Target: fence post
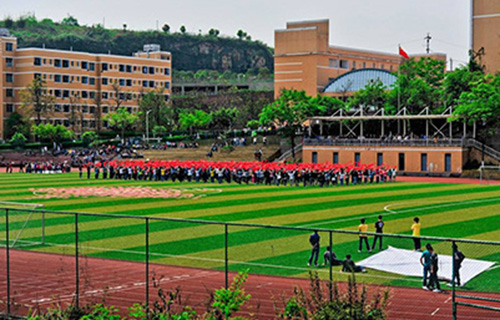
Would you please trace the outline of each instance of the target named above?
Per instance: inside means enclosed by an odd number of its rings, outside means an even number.
[[[78,214],[75,213],[75,267],[76,285],[76,289],[75,294],[76,298],[75,300],[77,310],[79,307],[79,251],[78,246],[79,246],[78,225]]]
[[[225,225],[224,223],[225,229],[225,268],[225,287],[227,290],[228,286],[228,247],[228,227],[227,222]]]
[[[6,290],[7,296],[7,315],[10,315],[10,307],[11,303],[10,294],[10,258],[9,237],[9,209],[5,209],[5,213],[6,233],[6,268],[7,286]]]
[[[149,218],[145,217],[145,229],[146,233],[145,242],[145,266],[146,268],[145,273],[146,283],[145,281],[146,297],[146,301],[145,299],[147,313],[149,314]]]
[[[455,261],[456,245],[455,241],[452,241],[452,319],[455,320],[457,319],[457,314],[456,295],[456,272]]]
[[[329,267],[329,298],[331,303],[333,300],[333,291],[332,293],[333,287],[333,275],[332,266],[333,254],[332,235],[332,231],[329,231],[329,242],[330,248]]]

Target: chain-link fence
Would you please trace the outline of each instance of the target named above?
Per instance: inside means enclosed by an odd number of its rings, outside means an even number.
[[[272,318],[273,310],[267,301],[278,300],[281,294],[290,294],[294,285],[308,286],[306,279],[311,270],[327,283],[345,281],[355,272],[357,281],[371,288],[391,291],[390,317],[411,319],[432,314],[460,318],[461,313],[472,314],[475,319],[500,317],[500,242],[430,237],[414,238],[408,235],[367,233],[304,227],[278,226],[151,217],[50,211],[31,209],[12,209],[2,208],[0,212],[4,221],[0,224],[1,266],[5,271],[0,276],[0,313],[12,315],[25,315],[29,312],[42,312],[49,307],[81,306],[104,302],[112,305],[131,306],[135,303],[151,305],[163,299],[158,290],[187,290],[186,301],[201,309],[214,288],[227,287],[236,271],[248,270],[250,277],[247,288],[258,302],[251,313],[260,314],[263,319]]]

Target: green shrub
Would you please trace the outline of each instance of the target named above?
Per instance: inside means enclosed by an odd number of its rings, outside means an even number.
[[[12,146],[21,148],[25,146],[27,139],[23,134],[18,132],[19,133],[15,133],[9,141],[9,142]]]
[[[86,146],[88,146],[98,138],[98,136],[96,132],[94,131],[86,131],[86,132],[82,134],[81,138],[83,142]]]

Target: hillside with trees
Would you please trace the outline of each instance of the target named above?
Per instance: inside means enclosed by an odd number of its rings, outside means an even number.
[[[10,34],[18,38],[19,47],[42,47],[66,50],[82,51],[105,54],[109,52],[120,55],[130,55],[135,52],[142,50],[144,44],[159,44],[164,51],[170,51],[173,56],[173,69],[181,71],[215,70],[222,72],[245,73],[249,70],[258,70],[266,67],[269,71],[273,71],[273,50],[262,42],[252,40],[250,35],[242,30],[235,31],[235,37],[222,37],[219,30],[212,28],[205,34],[193,34],[183,26],[177,31],[171,30],[169,24],[164,24],[160,30],[135,31],[127,29],[126,23],[122,29],[106,29],[100,24],[90,25],[80,25],[75,17],[69,16],[57,22],[47,18],[39,19],[32,15],[26,15],[15,19],[7,17],[0,21],[0,27],[9,29]]]

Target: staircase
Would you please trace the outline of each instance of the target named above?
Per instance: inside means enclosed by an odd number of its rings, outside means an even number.
[[[497,150],[474,139],[467,139],[465,146],[468,147],[474,148],[481,152],[482,152],[484,146],[484,154],[500,162],[500,151]]]
[[[292,150],[291,148],[289,149],[283,153],[281,155],[276,161],[284,161],[290,158],[292,158]],[[303,148],[303,144],[301,143],[297,145],[296,145],[294,149],[296,158],[298,157],[296,156],[302,157],[301,153]]]

